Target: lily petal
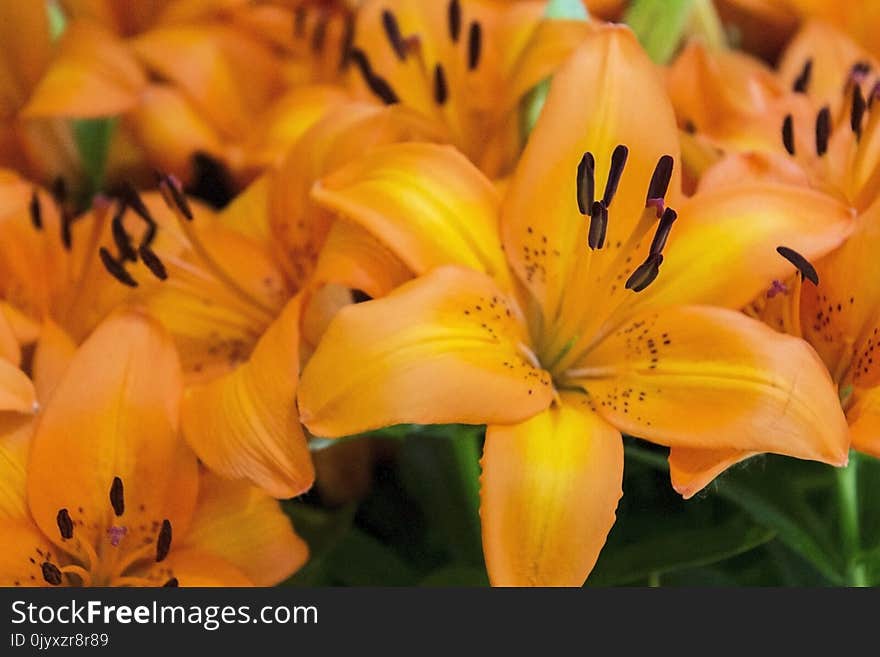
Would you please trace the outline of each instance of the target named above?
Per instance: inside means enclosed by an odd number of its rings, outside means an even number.
[[[107,527],[121,523],[127,525],[126,545],[141,545],[140,540],[156,540],[150,526],[167,518],[178,533],[185,533],[195,505],[197,482],[196,459],[176,433],[182,384],[180,368],[172,341],[155,321],[135,311],[127,311],[104,321],[78,351],[40,419],[33,441],[28,471],[27,492],[31,513],[38,526],[56,545],[68,550],[77,548],[62,543],[56,520],[59,509],[67,508],[76,525],[76,538],[98,546]],[[121,478],[124,488],[124,515],[116,519],[108,496],[115,477]]]
[[[25,102],[33,88],[43,74],[51,56],[51,47],[49,31],[48,14],[43,3],[17,2],[13,0],[4,0],[0,5],[0,41],[4,44],[0,60],[0,116],[6,120],[16,113]]]
[[[76,344],[70,336],[51,320],[47,320],[43,326],[35,349],[33,365],[33,377],[38,399],[41,405],[45,406],[50,401],[55,389],[62,379],[76,352]]]
[[[190,529],[185,539],[187,546],[221,557],[236,567],[257,586],[273,586],[288,577],[304,564],[308,556],[308,545],[295,534],[289,518],[282,511],[277,501],[245,482],[225,480],[213,474],[203,474],[200,481],[199,499]]]
[[[0,533],[0,586],[6,587],[19,586],[26,587],[47,586],[42,573],[42,564],[47,560],[57,564],[58,560],[52,545],[29,519],[19,521],[3,521],[3,529]]]
[[[561,404],[552,407],[524,422],[509,426],[489,425],[482,459],[481,512],[484,551],[491,584],[498,586],[580,586],[592,569],[615,518],[615,510],[622,495],[623,447],[620,433],[586,406],[586,399],[579,395],[566,395]]]
[[[143,580],[155,586],[163,586],[172,579],[177,581],[177,586],[184,587],[253,587],[254,583],[240,570],[228,561],[209,552],[193,548],[185,548],[178,550],[172,550],[166,560],[153,566],[145,575]]]
[[[713,450],[709,449],[698,449],[683,447],[671,447],[669,457],[669,467],[672,484],[675,490],[685,499],[689,499],[698,493],[720,474],[730,467],[756,454],[756,452],[750,452],[734,449]]]
[[[0,412],[5,411],[20,413],[33,414],[37,406],[37,399],[33,384],[28,376],[15,365],[4,359],[0,359]]]
[[[847,415],[849,421],[853,448],[880,459],[880,387],[875,387],[864,391],[857,392],[853,406],[848,410]]]
[[[553,393],[549,375],[531,362],[525,349],[527,338],[512,305],[490,278],[480,273],[456,267],[443,267],[400,287],[388,297],[344,308],[336,316],[304,371],[299,397],[301,419],[315,435],[336,437],[400,423],[508,423],[521,421],[549,406]],[[347,373],[340,382],[339,372]]]
[[[58,53],[38,85],[23,112],[27,117],[54,116],[85,118],[117,115],[135,107],[147,82],[145,74],[132,54],[122,41],[103,28],[88,22],[74,23],[66,28]]]
[[[804,341],[772,331],[769,327],[738,312],[711,307],[683,306],[637,315],[609,335],[587,357],[580,372],[569,372],[587,391],[600,415],[622,431],[666,446],[770,452],[839,465],[847,461],[848,432],[836,391],[824,365]]]
[[[31,419],[13,416],[9,414],[0,414],[0,524],[15,521],[29,521],[25,492],[28,452],[34,424]]]
[[[377,149],[317,183],[312,192],[314,198],[325,207],[362,226],[390,248],[409,268],[420,274],[438,265],[458,264],[487,273],[496,278],[503,287],[508,285],[508,275],[498,233],[498,195],[491,183],[470,161],[452,147],[429,144],[397,144]]]
[[[248,361],[230,373],[207,383],[188,387],[185,394],[181,417],[185,437],[203,462],[218,473],[229,478],[245,478],[277,498],[289,498],[307,491],[314,481],[314,472],[305,438],[299,424],[295,402],[299,369],[299,341],[300,301],[299,297],[293,299],[261,338]]]
[[[676,304],[711,304],[740,309],[765,290],[774,279],[785,281],[796,269],[775,251],[778,246],[790,247],[811,261],[817,259],[841,244],[853,229],[853,214],[847,206],[824,194],[796,186],[771,183],[754,183],[698,193],[679,207],[679,218],[669,238],[660,275],[650,287],[639,295],[636,304],[664,306]]]
[[[592,258],[614,257],[636,228],[644,213],[649,184],[660,156],[669,155],[678,161],[678,136],[673,111],[656,69],[627,27],[603,26],[573,54],[554,77],[547,101],[516,170],[502,206],[502,239],[513,269],[538,302],[546,322],[554,323],[566,290],[586,290],[589,267],[583,266],[588,256],[586,228],[589,222],[577,209],[577,172],[584,153],[592,153],[595,164],[596,199],[602,198],[614,152],[620,144],[629,148],[629,155],[610,208],[606,241],[610,248],[595,252]],[[680,188],[678,167],[674,169],[670,190],[674,196]]]

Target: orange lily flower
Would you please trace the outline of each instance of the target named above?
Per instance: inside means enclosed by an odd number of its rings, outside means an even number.
[[[81,166],[71,130],[66,122],[51,118],[32,119],[22,116],[22,112],[50,63],[51,49],[48,20],[45,3],[2,0],[0,4],[0,39],[4,44],[0,60],[0,167],[13,168],[38,181],[48,184],[60,177],[70,182],[77,180],[81,171]]]
[[[139,300],[172,334],[182,355],[187,384],[181,411],[182,432],[203,463],[225,477],[248,480],[278,498],[289,498],[307,491],[314,481],[314,468],[294,404],[301,360],[326,323],[324,317],[352,299],[340,284],[380,295],[395,284],[383,268],[375,274],[360,261],[355,269],[348,251],[382,254],[361,232],[344,226],[331,230],[327,212],[316,211],[308,196],[312,180],[379,143],[429,137],[424,120],[401,107],[388,108],[372,104],[352,103],[320,119],[303,137],[277,173],[259,180],[219,215],[187,200],[177,180],[165,175],[159,184],[166,203],[163,213],[156,208],[154,194],[132,202],[102,259],[107,271],[126,287],[134,287]],[[330,295],[317,291],[324,286],[332,289]],[[345,292],[339,304],[333,292]],[[317,259],[321,250],[331,262]]]
[[[519,100],[538,83],[550,76],[566,57],[592,30],[590,24],[579,21],[542,19],[545,2],[506,2],[499,0],[452,0],[440,2],[421,2],[417,0],[368,0],[358,12],[351,56],[365,91],[387,104],[401,103],[437,120],[448,129],[449,140],[492,177],[508,173],[521,149]]]
[[[0,526],[0,582],[5,586],[73,585],[234,586],[272,585],[289,576],[307,560],[307,548],[275,501],[254,488],[201,473],[195,457],[178,436],[178,409],[182,390],[181,373],[173,344],[160,326],[137,311],[127,311],[104,322],[73,356],[36,423],[32,438],[19,432],[0,436]],[[83,379],[93,383],[84,389]]]
[[[546,105],[503,199],[467,159],[449,147],[409,144],[380,149],[320,181],[313,194],[322,204],[367,229],[419,276],[381,299],[344,308],[335,317],[305,369],[298,397],[302,421],[316,435],[334,437],[405,422],[488,424],[483,460],[481,513],[484,551],[491,582],[497,585],[580,585],[590,572],[614,520],[623,470],[622,432],[677,448],[749,446],[840,465],[847,459],[846,427],[830,378],[813,351],[804,342],[777,333],[738,312],[701,303],[740,308],[790,265],[773,252],[781,242],[806,254],[824,253],[840,243],[851,226],[847,208],[820,194],[775,184],[751,184],[683,200],[679,188],[677,135],[673,112],[654,68],[628,28],[609,26],[600,28],[556,74]]]

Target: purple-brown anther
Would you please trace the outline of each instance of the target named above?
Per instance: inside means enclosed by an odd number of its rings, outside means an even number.
[[[830,108],[827,106],[821,109],[817,116],[815,129],[816,135],[816,149],[817,155],[821,157],[827,152],[831,128],[831,123]]]
[[[407,53],[405,41],[401,33],[398,22],[394,14],[390,11],[386,9],[382,13],[381,19],[386,36],[393,50],[400,61],[405,61]]]
[[[793,120],[792,115],[788,114],[784,119],[782,127],[782,140],[785,148],[789,155],[795,155],[794,135],[793,126]]]
[[[61,585],[62,579],[62,574],[57,566],[48,561],[46,561],[41,564],[41,568],[43,579],[49,584],[53,586]]]
[[[163,198],[170,209],[179,211],[188,221],[192,221],[194,217],[188,201],[182,190],[182,186],[179,180],[174,176],[170,174],[158,174],[159,178],[159,187]]]
[[[319,16],[312,33],[310,45],[313,52],[319,53],[323,50],[326,39],[327,30],[329,19],[327,15],[322,12]]]
[[[858,61],[850,68],[849,80],[857,85],[858,85],[865,81],[870,73],[872,67],[870,63],[866,61]]]
[[[665,196],[668,190],[672,175],[674,166],[674,159],[669,155],[664,155],[659,159],[652,176],[646,198],[646,208],[651,207],[655,208],[658,218],[662,216],[665,208]]]
[[[117,476],[113,480],[109,493],[109,500],[116,516],[118,517],[123,515],[125,510],[124,493],[124,487],[121,478]]]
[[[438,105],[444,105],[448,98],[448,89],[444,70],[441,64],[437,62],[434,72],[434,98]]]
[[[475,21],[470,24],[468,42],[468,68],[472,71],[478,67],[480,60],[482,48],[482,28],[479,22]]]
[[[67,540],[71,539],[73,537],[74,529],[74,525],[67,508],[61,508],[56,515],[56,522],[62,539]]]
[[[144,264],[158,279],[163,281],[167,279],[168,275],[164,264],[149,246],[144,244],[139,247],[138,252]]]
[[[588,246],[592,249],[600,249],[604,246],[608,222],[608,209],[602,201],[595,201],[592,205],[590,215],[590,224],[588,234]]]
[[[360,49],[356,48],[351,50],[351,58],[360,72],[362,77],[372,93],[378,97],[386,104],[394,104],[399,102],[399,98],[390,85],[386,80],[374,72],[365,53]]]
[[[160,530],[158,536],[156,544],[156,562],[161,562],[167,557],[170,551],[172,539],[172,527],[170,522],[168,519],[164,519]]]
[[[111,544],[114,547],[118,547],[124,537],[127,533],[127,527],[114,525],[107,529],[107,534]]]
[[[592,153],[586,152],[579,163],[577,171],[576,185],[577,193],[577,201],[579,210],[582,215],[586,215],[592,211],[592,207],[595,199],[595,161]]]
[[[662,254],[658,253],[652,253],[648,257],[630,276],[626,282],[625,288],[637,293],[642,291],[650,285],[657,277],[659,273],[659,268],[663,260]]]
[[[129,287],[137,287],[138,283],[128,272],[121,263],[116,260],[105,247],[100,247],[99,252],[99,256],[107,272],[121,283]]]
[[[862,122],[866,108],[866,101],[859,85],[853,86],[853,94],[850,118],[851,128],[857,139],[861,139],[862,129]]]
[[[126,208],[125,202],[120,202],[111,222],[111,228],[112,236],[118,252],[120,262],[131,261],[133,262],[137,260],[137,255],[131,243],[130,237],[126,231],[123,224],[123,219]]]
[[[628,156],[628,149],[625,145],[619,144],[614,150],[612,154],[608,177],[606,183],[604,194],[602,199],[606,207],[610,207],[612,201],[616,193]]]
[[[813,64],[813,60],[809,57],[806,61],[801,72],[795,80],[793,86],[793,91],[799,93],[806,93],[808,89],[811,78]]]
[[[35,229],[41,230],[43,226],[41,205],[37,191],[33,189],[29,205],[29,211],[31,219],[31,222]]]
[[[671,208],[666,208],[664,211],[660,220],[650,247],[650,254],[660,254],[665,247],[673,224],[677,218],[677,212]]]
[[[162,587],[166,587],[173,588],[179,587],[179,582],[177,578],[173,577],[172,577],[163,584]]]
[[[799,253],[788,247],[782,246],[778,246],[776,251],[797,268],[803,279],[809,280],[815,285],[819,285],[819,279],[818,274],[814,266],[805,258]]]
[[[448,25],[450,37],[453,42],[457,43],[460,37],[461,29],[461,9],[460,0],[450,0],[448,8]]]

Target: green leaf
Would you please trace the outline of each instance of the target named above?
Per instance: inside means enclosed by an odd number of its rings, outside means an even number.
[[[105,173],[110,146],[118,121],[112,117],[107,119],[97,119],[77,120],[73,121],[73,131],[79,154],[82,161],[86,176],[87,188],[81,201],[86,202],[103,187]]]
[[[462,566],[450,566],[435,571],[420,581],[419,586],[428,587],[489,587],[489,581],[485,569],[481,568]]]
[[[407,492],[417,503],[425,517],[427,527],[437,534],[446,552],[457,563],[479,565],[483,564],[479,515],[479,486],[482,427],[452,425],[434,427],[429,431],[420,432],[403,443],[399,457],[400,476]]]
[[[588,580],[589,586],[607,586],[629,584],[679,570],[712,564],[746,552],[771,540],[775,534],[772,530],[755,524],[742,515],[720,524],[690,529],[674,528],[662,525],[660,534],[644,537],[631,544],[604,551]]]

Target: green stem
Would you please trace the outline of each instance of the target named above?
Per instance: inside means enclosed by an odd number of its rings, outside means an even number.
[[[851,586],[868,586],[867,575],[864,564],[859,560],[860,548],[859,507],[858,484],[858,470],[859,464],[857,454],[852,452],[850,458],[849,466],[836,470],[836,483],[842,545],[846,566],[846,583]]]

